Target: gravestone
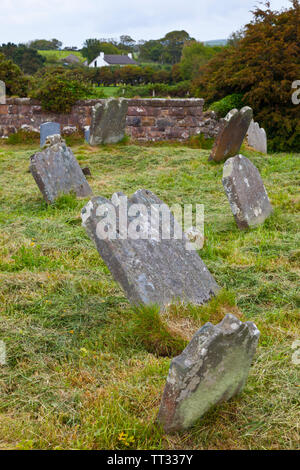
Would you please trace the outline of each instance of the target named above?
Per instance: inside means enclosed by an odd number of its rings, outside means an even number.
[[[87,197],[91,195],[92,191],[78,163],[71,150],[66,145],[63,139],[58,135],[54,135],[47,138],[45,144],[46,146],[44,150],[33,155],[30,160],[30,171],[35,180],[47,203],[53,203],[60,195],[74,192],[77,197]]]
[[[252,120],[249,127],[247,134],[247,138],[249,146],[250,146],[257,151],[262,153],[267,154],[267,136],[265,130],[262,128],[260,128],[259,124],[253,120]]]
[[[56,135],[60,135],[60,124],[55,122],[47,122],[40,125],[40,145],[42,148],[45,144],[46,140],[49,136]]]
[[[258,169],[243,155],[238,155],[228,159],[224,165],[222,182],[231,207],[232,212],[234,216],[239,229],[245,229],[256,226],[263,223],[266,218],[272,213],[272,207]]]
[[[0,80],[0,105],[5,105],[6,103],[6,87],[5,82]]]
[[[173,302],[203,304],[211,299],[218,290],[218,286],[197,252],[187,249],[189,242],[184,233],[180,236],[181,229],[167,205],[163,204],[161,200],[150,191],[141,188],[129,200],[121,193],[115,193],[110,201],[102,197],[94,197],[82,211],[82,222],[90,237],[94,241],[100,255],[110,270],[115,280],[121,285],[130,301],[133,305],[150,304],[156,304],[163,307]],[[111,236],[105,239],[104,232],[100,233],[100,229],[107,221],[106,228],[116,235],[114,240]],[[169,239],[164,238],[163,232],[166,228],[162,221],[164,216],[166,220],[170,220]],[[132,214],[136,207],[138,203],[139,212],[138,221]],[[156,226],[151,219],[151,214],[155,215],[158,222]],[[107,213],[115,215],[116,219],[108,218]],[[131,229],[136,225],[137,231],[132,233]],[[105,209],[106,216],[101,215]]]
[[[224,122],[216,139],[211,153],[209,159],[218,162],[225,160],[238,154],[253,117],[253,110],[249,107],[244,107],[239,111],[236,109],[231,110],[224,119]]]
[[[208,411],[217,404],[228,400],[242,391],[246,382],[253,357],[255,353],[260,333],[254,323],[250,322],[243,323],[229,313],[219,324],[215,325],[208,322],[197,332],[183,352],[172,360],[158,415],[158,421],[163,425],[165,432],[173,432],[186,429],[191,426]]]
[[[84,137],[86,142],[89,143],[90,139],[90,126],[85,126],[84,129]]]
[[[114,99],[116,98],[111,98],[95,105],[92,110],[92,123],[90,129],[90,134],[89,143],[93,146],[103,144],[112,144],[121,141],[124,137],[125,133],[126,119],[128,108],[128,102],[125,98]]]

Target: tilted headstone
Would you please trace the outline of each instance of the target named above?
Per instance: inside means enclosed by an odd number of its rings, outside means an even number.
[[[60,135],[60,124],[55,122],[47,122],[40,125],[40,145],[42,148],[45,144],[46,140],[49,136],[56,135]]]
[[[103,144],[112,144],[121,141],[124,137],[125,133],[126,119],[128,107],[128,102],[125,98],[114,99],[116,98],[111,98],[95,105],[92,110],[92,122],[90,128],[90,134],[89,143],[93,146]]]
[[[5,105],[6,103],[6,87],[5,82],[0,80],[0,105],[3,104]]]
[[[79,197],[87,197],[91,195],[92,191],[79,165],[70,148],[67,147],[63,139],[58,135],[54,135],[47,138],[46,143],[46,149],[33,155],[30,160],[30,171],[36,182],[47,203],[53,203],[60,195],[74,192]]]
[[[257,151],[262,153],[267,154],[267,136],[265,130],[262,128],[260,128],[259,124],[253,120],[252,120],[249,127],[247,134],[247,138],[249,146],[250,146]]]
[[[222,182],[231,207],[232,212],[234,216],[239,229],[245,229],[256,226],[263,223],[266,218],[272,213],[272,207],[258,169],[253,165],[251,161],[242,155],[238,155],[228,159],[224,165]]]
[[[231,110],[224,119],[224,122],[216,139],[211,153],[209,159],[218,162],[225,160],[238,154],[249,127],[250,124],[253,117],[253,110],[249,107],[244,107],[239,111],[236,109]]]
[[[95,242],[98,252],[110,270],[115,280],[121,285],[132,304],[136,305],[145,304],[156,304],[163,307],[173,302],[203,304],[211,299],[218,290],[218,286],[197,252],[187,249],[189,241],[183,232],[181,239],[176,239],[173,233],[179,233],[181,229],[167,205],[163,204],[161,200],[150,191],[141,188],[129,200],[121,192],[113,195],[111,201],[101,197],[95,197],[88,203],[82,211],[82,221],[91,239]],[[162,212],[166,220],[170,220],[169,240],[165,238],[161,231],[166,227],[162,222]],[[107,222],[107,230],[116,229],[111,232],[116,234],[115,239],[110,236],[105,239],[101,228]],[[115,228],[113,219],[101,215],[105,206],[106,214],[116,214]],[[138,203],[140,213],[137,220],[131,213]],[[156,215],[156,220],[160,220],[156,227],[151,220],[151,213]],[[120,220],[126,230],[120,228]],[[119,202],[125,199],[127,204]]]
[[[246,382],[253,357],[255,353],[260,333],[254,323],[250,322],[243,323],[230,313],[220,323],[215,326],[208,321],[194,336],[183,352],[172,360],[158,415],[158,421],[163,425],[165,432],[173,432],[187,429],[192,425],[216,404],[228,400],[241,392]]]

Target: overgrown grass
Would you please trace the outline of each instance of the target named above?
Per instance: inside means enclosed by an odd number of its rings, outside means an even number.
[[[155,307],[138,312],[133,310],[81,226],[80,211],[86,201],[65,195],[50,207],[45,204],[28,170],[29,158],[37,149],[33,145],[11,146],[4,143],[0,148],[0,334],[7,347],[7,366],[0,366],[0,449],[296,449],[299,445],[299,370],[292,360],[292,345],[299,335],[299,192],[299,156],[285,154],[262,156],[246,149],[242,150],[260,170],[274,208],[274,214],[259,228],[243,232],[237,229],[221,183],[222,166],[207,162],[209,151],[179,146],[148,146],[120,145],[95,148],[80,144],[72,148],[81,165],[90,167],[93,176],[89,181],[95,193],[108,197],[118,190],[130,194],[142,187],[152,190],[167,203],[201,203],[205,205],[205,242],[201,256],[223,290],[210,304],[202,307],[188,306],[172,306],[160,318]],[[228,311],[245,320],[254,320],[261,331],[261,339],[245,390],[240,396],[215,408],[189,431],[168,436],[156,425],[155,421],[171,358],[181,350],[197,329],[207,321],[218,323]]]

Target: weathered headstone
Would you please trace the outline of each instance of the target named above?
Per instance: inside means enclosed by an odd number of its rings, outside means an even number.
[[[84,137],[86,142],[89,143],[90,139],[90,126],[85,126],[84,129]]]
[[[218,162],[225,160],[238,154],[249,127],[250,124],[253,117],[253,110],[249,107],[244,107],[239,111],[236,109],[231,110],[224,119],[224,122],[216,139],[211,153],[209,159]]]
[[[267,152],[267,136],[265,130],[262,128],[260,128],[259,124],[253,120],[252,120],[249,127],[247,134],[247,136],[248,144],[257,151],[266,154]]]
[[[95,243],[99,253],[107,265],[116,281],[120,283],[131,303],[135,305],[146,304],[156,304],[163,307],[173,302],[179,301],[185,303],[203,304],[211,299],[219,288],[212,276],[196,251],[189,251],[187,248],[189,241],[183,232],[182,237],[177,239],[175,234],[180,232],[179,226],[169,208],[156,196],[151,191],[140,189],[129,200],[121,192],[113,195],[111,201],[101,197],[95,197],[88,203],[82,211],[82,222],[90,237]],[[100,229],[107,221],[107,232],[114,228],[115,240],[110,236],[105,239]],[[170,220],[169,239],[165,239],[162,232],[166,226],[162,223],[163,213],[166,220]],[[139,205],[139,212],[138,219],[132,215],[135,203]],[[101,215],[105,208],[106,214],[116,214],[116,220],[110,219]],[[155,228],[150,215],[154,214],[159,222]],[[121,221],[126,230],[120,228]]]
[[[0,105],[3,104],[5,105],[6,103],[6,87],[5,82],[0,80]]]
[[[71,150],[66,145],[63,139],[58,135],[54,135],[47,138],[45,143],[46,147],[42,152],[38,152],[30,158],[30,170],[35,180],[47,203],[52,203],[61,195],[73,192],[79,197],[87,197],[91,195],[92,191],[78,163]]]
[[[210,409],[218,403],[228,400],[241,392],[246,382],[253,357],[255,353],[260,333],[254,323],[250,322],[243,323],[230,313],[218,324],[207,323],[197,332],[183,352],[172,360],[158,416],[158,420],[163,426],[166,432],[174,432],[189,428]]]
[[[45,144],[46,140],[49,136],[56,135],[60,135],[60,124],[55,122],[47,122],[40,125],[40,145],[42,148]]]
[[[248,159],[241,154],[227,160],[224,165],[222,182],[231,207],[232,212],[234,216],[239,229],[244,229],[262,224],[267,217],[272,213],[272,207],[258,169]]]
[[[92,123],[90,129],[90,136],[89,143],[93,146],[103,144],[111,144],[116,143],[123,139],[125,134],[126,119],[128,107],[128,102],[125,98],[114,99],[116,98],[111,98],[95,105],[92,110]]]

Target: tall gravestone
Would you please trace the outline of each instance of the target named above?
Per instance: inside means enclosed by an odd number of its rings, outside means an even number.
[[[30,158],[30,170],[37,184],[47,203],[53,203],[60,195],[67,194],[74,192],[77,197],[86,197],[91,196],[92,191],[78,163],[71,150],[66,145],[59,135],[54,135],[47,138],[45,143],[46,147],[42,152],[38,152]]]
[[[249,107],[244,107],[239,111],[236,109],[231,110],[224,119],[224,122],[216,139],[211,153],[209,159],[218,162],[225,160],[238,154],[253,117],[253,110]]]
[[[242,155],[238,155],[228,159],[224,165],[222,182],[231,207],[232,212],[234,216],[239,229],[245,229],[256,226],[263,223],[266,218],[271,214],[272,208],[265,188],[259,172],[252,162]]]
[[[40,145],[42,148],[45,144],[46,140],[49,136],[56,135],[60,135],[60,124],[55,122],[47,122],[40,125]]]
[[[90,128],[90,134],[89,143],[93,146],[103,144],[111,144],[119,142],[124,138],[125,134],[126,119],[128,108],[128,102],[125,98],[114,99],[116,98],[111,98],[98,103],[92,108],[92,122]]]
[[[0,105],[5,105],[6,103],[6,87],[5,82],[0,80]]]
[[[196,251],[189,251],[187,247],[189,242],[184,233],[181,239],[175,238],[175,232],[179,233],[178,225],[169,208],[156,196],[151,191],[140,189],[129,199],[121,193],[115,193],[110,201],[102,197],[94,197],[82,211],[82,222],[90,237],[94,241],[98,251],[117,282],[120,283],[131,303],[135,305],[146,304],[156,304],[163,307],[173,302],[182,302],[198,304],[203,304],[211,299],[218,290],[218,286]],[[164,239],[162,232],[165,226],[162,221],[163,213],[166,220],[170,221],[169,239]],[[107,222],[107,232],[114,228],[113,237],[105,237],[102,227]],[[156,215],[157,227],[152,223],[151,216],[153,210]],[[139,214],[138,219],[131,215],[139,204]],[[115,215],[111,222],[107,214]],[[126,230],[120,228],[122,220]],[[107,216],[102,216],[103,210]],[[132,231],[132,227],[138,230]]]
[[[260,128],[259,124],[253,120],[252,120],[249,127],[247,134],[247,138],[249,146],[250,146],[257,151],[262,153],[267,154],[267,136],[265,130],[262,128]]]
[[[163,425],[165,432],[173,432],[187,429],[192,425],[216,404],[228,400],[242,391],[246,382],[251,364],[256,350],[260,333],[254,323],[250,322],[243,323],[229,313],[218,325],[207,323],[197,332],[183,352],[172,360],[157,420]]]

